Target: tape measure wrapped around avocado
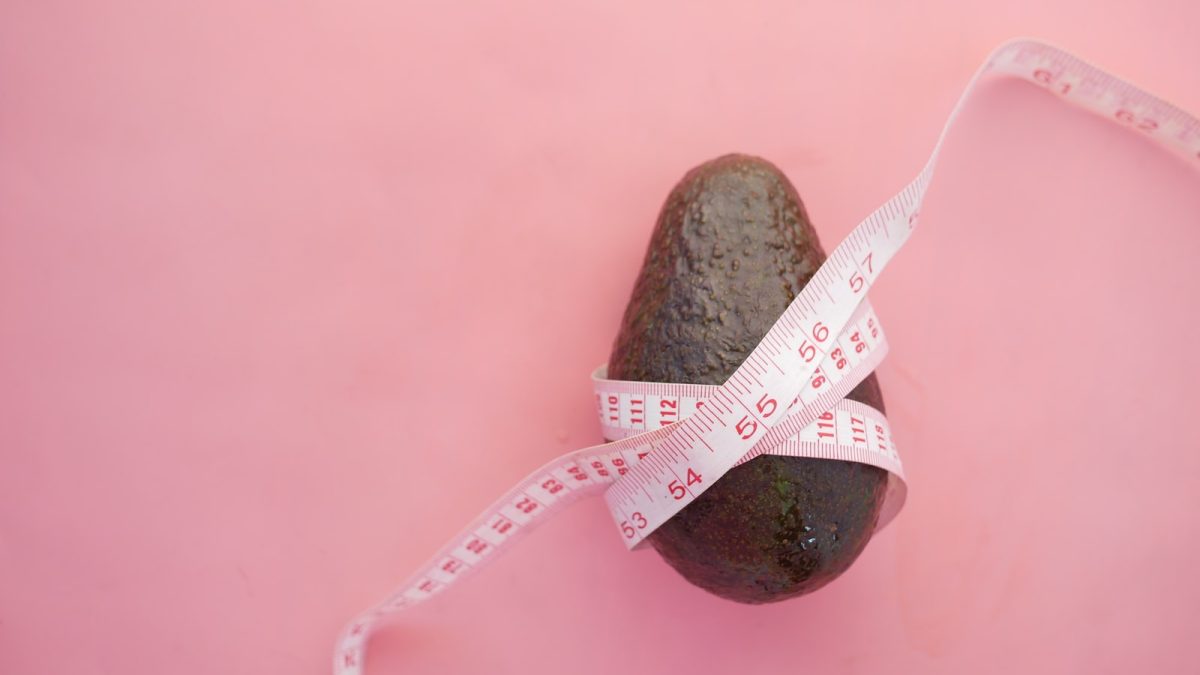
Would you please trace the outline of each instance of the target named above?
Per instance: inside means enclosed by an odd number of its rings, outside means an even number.
[[[741,365],[826,259],[798,192],[779,169],[763,159],[728,154],[693,169],[675,186],[663,206],[608,364],[608,377],[621,380],[721,385]],[[754,603],[782,600],[817,589],[847,569],[866,545],[876,525],[889,481],[886,469],[852,461],[764,454],[734,468],[650,535],[647,540],[671,566],[696,585],[728,599]],[[884,412],[882,396],[876,377],[872,373],[845,396]]]
[[[998,47],[969,83],[944,126],[928,162],[914,180],[860,223],[825,259],[796,191],[776,168],[763,160],[731,154],[693,169],[670,194],[661,213],[611,355],[610,372],[601,367],[592,377],[602,430],[612,442],[578,450],[547,462],[495,501],[387,598],[352,621],[339,637],[333,660],[336,675],[361,674],[368,636],[385,619],[430,598],[479,569],[547,519],[581,497],[602,493],[627,547],[652,546],[689,581],[722,597],[749,603],[770,602],[809,592],[831,581],[854,561],[872,535],[894,517],[905,499],[902,468],[891,439],[879,386],[871,373],[886,351],[886,340],[865,296],[882,269],[909,237],[944,138],[980,78],[989,71],[1017,77],[1142,133],[1200,163],[1200,122],[1186,112],[1054,47],[1021,39]]]

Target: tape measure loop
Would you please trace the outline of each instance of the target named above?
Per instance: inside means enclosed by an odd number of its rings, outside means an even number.
[[[554,514],[582,497],[603,492],[622,538],[631,549],[735,465],[763,453],[843,459],[877,465],[890,473],[878,528],[898,514],[906,494],[902,468],[885,416],[869,407],[841,398],[877,366],[887,349],[881,327],[865,298],[880,272],[905,243],[919,220],[920,208],[945,137],[982,76],[989,73],[1012,75],[1150,138],[1200,165],[1200,122],[1190,114],[1062,50],[1035,40],[1019,39],[1005,43],[992,52],[967,85],[943,127],[926,164],[911,183],[868,216],[838,246],[731,379],[719,387],[665,383],[634,383],[605,380],[603,366],[592,374],[601,426],[612,442],[572,452],[537,469],[488,508],[387,599],[353,620],[338,637],[332,665],[335,675],[360,675],[369,634],[385,619],[426,600],[485,565]]]

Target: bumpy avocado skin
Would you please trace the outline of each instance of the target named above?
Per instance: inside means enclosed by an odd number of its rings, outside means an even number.
[[[662,208],[609,361],[609,377],[623,380],[721,384],[736,370],[819,267],[825,256],[796,190],[778,168],[761,158],[727,154],[691,170],[673,189]],[[801,595],[823,586],[848,568],[867,544],[879,514],[887,483],[887,471],[861,463],[764,455],[734,468],[650,536],[649,543],[687,580],[719,596],[744,603],[767,603]],[[846,397],[884,410],[880,389],[873,373]]]

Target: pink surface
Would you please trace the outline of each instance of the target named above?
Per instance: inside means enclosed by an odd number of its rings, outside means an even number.
[[[661,199],[686,168],[727,150],[759,153],[781,165],[800,188],[828,246],[917,172],[961,87],[993,46],[1014,35],[1043,36],[1193,111],[1200,111],[1200,4],[1128,3],[1089,15],[1090,3],[1028,1],[969,7],[957,2],[914,2],[910,12],[864,8],[873,3],[675,4],[554,2],[417,10],[400,3],[133,3],[4,3],[0,20],[0,673],[326,673],[334,634],[355,611],[380,598],[493,497],[544,459],[597,440],[586,374],[606,356]],[[407,616],[373,642],[371,673],[852,672],[1194,672],[1190,647],[1200,616],[1198,389],[1200,172],[1113,124],[1067,107],[1031,87],[998,81],[980,92],[949,141],[917,235],[872,294],[894,348],[880,375],[911,482],[910,504],[842,579],[811,597],[764,608],[728,604],[690,587],[652,553],[626,554],[599,500],[578,505],[472,581]]]

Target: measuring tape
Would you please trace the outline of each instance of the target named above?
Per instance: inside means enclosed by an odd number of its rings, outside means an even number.
[[[619,453],[617,480],[606,492],[610,509],[630,549],[639,545],[658,526],[693,500],[727,470],[764,453],[864,462],[889,471],[889,484],[876,529],[884,527],[899,510],[905,495],[902,467],[883,413],[842,398],[873,371],[882,360],[888,348],[880,322],[864,299],[841,331],[835,334],[818,322],[810,340],[802,338],[796,351],[799,361],[817,366],[804,380],[788,382],[798,393],[785,407],[782,387],[772,385],[769,375],[783,375],[783,368],[765,373],[750,369],[748,384],[736,378],[762,346],[762,342],[723,386],[606,380],[603,366],[592,377],[603,436],[624,439],[609,446]],[[713,459],[721,442],[737,447],[738,454],[718,473],[710,473]],[[613,475],[598,457],[590,466],[607,477]],[[775,360],[769,354],[762,363],[764,369]],[[763,343],[780,329],[778,324],[769,331]],[[659,428],[662,439],[644,431]]]
[[[603,367],[593,374],[597,411],[605,437],[617,440],[570,453],[543,465],[497,500],[393,594],[346,626],[333,652],[335,675],[359,675],[364,667],[365,641],[382,620],[432,597],[472,573],[576,499],[602,492],[625,545],[632,549],[736,465],[761,454],[838,459],[871,464],[889,471],[888,487],[876,530],[887,524],[901,508],[905,493],[902,468],[885,417],[873,408],[841,398],[877,366],[887,351],[881,325],[864,298],[879,274],[911,235],[944,138],[982,77],[991,73],[1015,76],[1138,131],[1200,163],[1200,121],[1180,109],[1053,46],[1020,39],[998,47],[968,83],[943,128],[926,165],[908,186],[873,212],[842,241],[734,374],[721,386],[615,381],[606,379]]]

